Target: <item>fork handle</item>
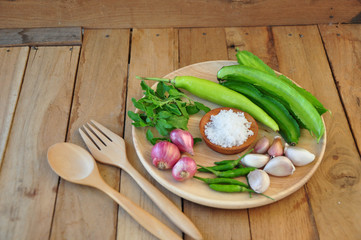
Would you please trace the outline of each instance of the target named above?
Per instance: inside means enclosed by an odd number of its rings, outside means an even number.
[[[195,239],[203,239],[201,234],[197,228],[189,218],[172,202],[158,189],[143,177],[127,160],[126,164],[122,164],[122,169],[126,171],[137,183],[151,199],[168,218],[185,233]]]
[[[95,187],[102,191],[112,198],[116,202],[131,216],[142,226],[151,233],[155,236],[160,239],[174,239],[181,240],[182,238],[173,231],[167,226],[161,222],[156,218],[152,215],[140,207],[117,191],[112,188],[103,180],[98,183]]]

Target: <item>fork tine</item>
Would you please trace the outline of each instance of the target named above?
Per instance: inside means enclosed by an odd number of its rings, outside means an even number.
[[[106,145],[110,142],[112,141],[111,139],[102,132],[100,131],[95,127],[92,124],[88,123],[87,124],[87,125],[98,138],[101,142],[103,142],[104,145]]]
[[[88,136],[80,127],[79,129],[78,129],[81,136],[83,140],[90,152],[92,152],[92,153],[96,151],[100,150],[100,146],[99,148]]]
[[[85,130],[89,137],[91,141],[93,141],[98,147],[98,149],[100,149],[105,145],[104,142],[101,141],[96,135],[96,134],[91,131],[88,127],[89,126],[83,125],[84,130]]]
[[[92,123],[101,131],[110,139],[115,140],[117,138],[119,138],[119,136],[101,124],[94,120],[91,120]]]

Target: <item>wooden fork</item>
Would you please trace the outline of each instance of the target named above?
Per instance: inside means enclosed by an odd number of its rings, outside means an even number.
[[[124,139],[111,131],[99,123],[91,119],[92,124],[88,123],[82,126],[85,132],[79,127],[79,131],[81,136],[94,158],[100,162],[105,164],[109,164],[123,169],[129,174],[168,218],[185,233],[195,239],[202,239],[202,235],[196,227],[184,213],[178,208],[162,193],[153,185],[149,182],[131,165],[127,159]]]

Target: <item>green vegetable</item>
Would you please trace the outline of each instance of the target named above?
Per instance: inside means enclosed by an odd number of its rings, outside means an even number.
[[[202,178],[197,176],[193,176],[193,177],[202,181],[208,184],[229,184],[242,186],[248,188],[250,187],[245,183],[242,182],[235,179],[229,178]]]
[[[262,94],[257,88],[250,84],[232,81],[222,82],[222,85],[227,87],[238,92],[242,93],[267,112],[278,124],[280,129],[280,133],[287,142],[291,144],[297,144],[300,136],[300,131],[299,126],[296,121],[282,104],[270,96]]]
[[[210,167],[205,168],[201,168],[197,170],[200,172],[210,172],[209,168],[210,169],[212,169],[216,171],[221,171],[230,170],[234,168],[239,164],[241,159],[248,154],[253,151],[253,148],[252,148],[240,157],[239,158],[235,160],[229,161],[227,163]]]
[[[319,113],[321,115],[328,111],[318,99],[309,92],[303,88],[296,85],[293,81],[289,79],[285,76],[284,75],[280,75],[279,77],[278,75],[278,79],[286,83],[291,86],[295,89],[311,103],[316,109]]]
[[[250,114],[254,118],[258,121],[270,127],[272,130],[277,131],[279,130],[277,123],[263,110],[243,95],[211,81],[190,76],[178,76],[173,79],[151,78],[144,78],[136,77],[144,80],[152,80],[171,83],[173,85],[177,88],[182,88],[199,97],[226,107],[231,107],[239,109]]]
[[[237,185],[232,185],[214,184],[209,184],[209,187],[214,190],[216,191],[223,192],[232,192],[230,193],[237,192],[254,192],[253,190],[243,186]]]
[[[251,198],[251,193],[256,193],[255,191],[246,187],[238,185],[228,184],[230,185],[218,184],[209,184],[209,187],[214,190],[220,192],[236,193],[237,192],[249,192]],[[262,193],[257,193],[268,198],[272,200],[274,200],[274,199]]]
[[[208,170],[212,173],[218,177],[227,178],[233,178],[241,176],[245,176],[246,175],[250,172],[256,169],[257,168],[251,167],[240,168],[224,171],[217,171],[212,169],[208,167],[200,166],[202,165],[196,165],[199,167],[204,168]]]
[[[252,53],[248,51],[240,51],[237,47],[236,51],[237,51],[236,55],[238,63],[241,65],[247,66],[264,72],[274,76],[277,76],[273,69],[263,62],[262,60]]]
[[[272,94],[277,96],[285,102],[289,104],[290,108],[293,112],[311,133],[315,135],[318,141],[320,140],[325,131],[324,127],[323,122],[319,114],[313,105],[295,89],[284,82],[280,81],[276,77],[255,69],[249,67],[238,65],[234,65],[230,66],[226,66],[220,69],[217,74],[217,78],[221,80],[230,80],[250,83],[261,88],[266,91]]]
[[[255,55],[250,52],[246,51],[239,51],[239,49],[237,49],[237,51],[236,56],[239,64],[241,65],[250,67],[264,72],[277,77],[277,75],[272,68],[271,68]],[[311,93],[304,89],[298,86],[285,76],[281,75],[277,78],[295,89],[311,103],[316,108],[320,115],[328,111],[317,98],[312,95]]]
[[[189,118],[189,115],[197,113],[201,110],[206,112],[210,110],[210,109],[201,103],[192,101],[188,96],[181,92],[171,85],[167,85],[162,82],[157,85],[156,92],[151,88],[142,80],[141,86],[144,91],[144,97],[138,100],[132,98],[133,105],[140,110],[139,114],[128,110],[128,116],[133,120],[132,124],[136,127],[155,127],[161,136],[167,136],[171,130],[178,128],[185,130],[187,130],[187,126]],[[146,135],[148,140],[154,145],[158,140],[166,140],[166,138],[155,138],[149,128]]]

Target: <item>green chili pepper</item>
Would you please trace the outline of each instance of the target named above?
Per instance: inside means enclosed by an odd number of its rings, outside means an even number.
[[[213,163],[216,165],[222,165],[230,163],[234,161],[235,160],[223,160],[221,161],[217,161]]]
[[[138,79],[147,80],[151,80],[170,83],[176,87],[184,89],[188,91],[194,95],[206,100],[213,102],[226,107],[231,107],[239,109],[250,114],[253,118],[269,127],[274,131],[278,131],[279,127],[277,123],[263,110],[246,97],[239,93],[220,85],[215,82],[190,76],[178,76],[173,79],[153,78],[147,78],[137,77]]]
[[[220,184],[209,184],[209,187],[214,190],[216,191],[223,192],[235,193],[236,192],[243,192],[256,193],[254,190],[250,189],[249,188],[238,185],[234,185],[232,184],[228,185]],[[262,193],[257,193],[268,198],[272,200],[274,200],[274,199]]]
[[[223,171],[216,171],[208,167],[200,166],[202,165],[196,165],[202,168],[204,168],[208,170],[218,177],[227,178],[233,178],[241,176],[245,176],[246,175],[250,172],[256,169],[257,168],[251,167],[239,168],[231,170]]]
[[[243,186],[244,187],[249,188],[249,186],[245,183],[242,182],[235,179],[229,178],[202,178],[197,176],[193,176],[193,177],[202,181],[208,184],[227,184]]]
[[[311,133],[315,135],[318,141],[320,140],[325,131],[323,122],[319,114],[313,105],[295,89],[282,81],[280,81],[275,77],[266,73],[246,66],[238,65],[233,65],[229,66],[225,66],[220,69],[217,74],[217,78],[221,80],[230,80],[242,82],[247,82],[255,85],[266,91],[270,94],[275,96],[288,103],[293,112]]]
[[[217,184],[209,184],[209,187],[214,190],[216,191],[223,192],[254,192],[254,191],[246,187],[238,185],[234,185],[230,184],[231,185]]]
[[[223,164],[219,164],[215,166],[209,167],[207,168],[210,168],[216,171],[221,171],[230,170],[234,168],[239,164],[241,159],[248,154],[253,151],[253,148],[247,151],[247,152],[237,159],[235,160],[230,160],[232,161],[225,160],[228,161]],[[200,172],[211,172],[207,169],[205,168],[201,168],[197,170]]]

